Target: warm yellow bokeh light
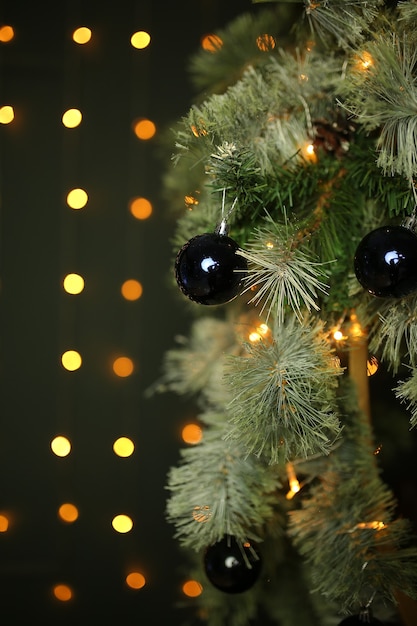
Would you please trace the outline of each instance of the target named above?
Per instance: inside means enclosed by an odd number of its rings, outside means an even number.
[[[79,44],[84,44],[90,41],[92,34],[91,30],[87,27],[78,27],[73,33],[72,37],[74,41],[75,42]]]
[[[126,533],[130,531],[133,527],[133,520],[128,516],[124,514],[119,514],[113,518],[112,522],[112,526],[114,530],[120,533]]]
[[[135,447],[133,442],[130,438],[126,437],[121,437],[114,441],[113,450],[115,454],[121,457],[128,457],[132,455],[134,451]]]
[[[9,527],[9,520],[7,516],[3,514],[0,514],[0,532],[7,532],[7,531]]]
[[[82,362],[82,358],[79,352],[72,350],[68,350],[62,354],[61,359],[62,364],[65,369],[69,371],[73,371],[78,370],[81,366]]]
[[[70,503],[65,503],[60,506],[58,510],[58,514],[61,519],[66,522],[71,523],[77,520],[79,515],[78,508],[74,505]]]
[[[71,450],[71,444],[68,438],[64,436],[59,435],[59,436],[54,437],[50,444],[52,451],[56,456],[63,457],[67,456]]]
[[[202,594],[203,589],[202,585],[197,581],[195,580],[188,580],[183,584],[182,589],[183,593],[188,597],[197,597]]]
[[[156,125],[151,120],[147,119],[140,119],[134,123],[133,129],[136,136],[140,139],[145,140],[149,140],[155,135],[156,131]]]
[[[136,31],[131,37],[131,44],[134,48],[139,49],[144,49],[150,44],[151,38],[148,32],[144,31]]]
[[[88,195],[84,189],[80,188],[73,188],[67,195],[67,203],[70,208],[75,209],[81,209],[87,204],[88,200]]]
[[[8,25],[4,25],[0,27],[0,42],[6,43],[10,41],[14,38],[14,30],[12,26]]]
[[[75,108],[66,110],[62,116],[62,122],[65,127],[70,128],[75,128],[81,123],[82,119],[82,114],[80,110]]]
[[[144,587],[146,583],[146,579],[145,579],[144,575],[139,572],[130,572],[126,577],[126,583],[130,588],[135,589],[140,589]]]
[[[147,219],[151,215],[153,210],[151,202],[147,199],[143,197],[136,197],[130,201],[129,206],[130,211],[133,216],[137,219],[142,219],[140,220]]]
[[[122,296],[127,300],[131,301],[135,301],[141,297],[143,292],[143,288],[140,282],[134,279],[128,279],[122,284],[121,289]]]
[[[186,425],[182,430],[182,438],[185,443],[194,444],[198,444],[202,439],[202,430],[200,426],[196,424],[192,423]]]
[[[218,36],[213,34],[209,34],[204,36],[201,40],[201,45],[204,50],[211,52],[216,52],[222,47],[223,43],[222,39]]]
[[[8,105],[3,105],[5,106],[0,107],[0,123],[4,124],[8,124],[12,122],[14,118],[14,110],[12,106]]]
[[[73,593],[71,589],[68,585],[64,584],[58,584],[54,586],[53,591],[54,596],[59,600],[65,602],[71,600]]]
[[[70,294],[74,295],[78,294],[82,292],[84,288],[84,280],[82,276],[78,274],[74,273],[70,273],[65,276],[63,282],[63,287],[66,292]]]
[[[133,360],[128,357],[119,357],[113,361],[113,370],[116,375],[120,377],[128,377],[133,373],[134,367]]]

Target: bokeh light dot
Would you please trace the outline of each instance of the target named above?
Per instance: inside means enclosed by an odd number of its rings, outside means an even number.
[[[74,41],[75,42],[82,45],[87,43],[90,41],[92,34],[91,30],[87,27],[83,26],[78,28],[74,30],[72,37]]]
[[[130,588],[135,589],[140,589],[144,587],[146,583],[146,581],[145,577],[142,573],[138,572],[134,571],[136,572],[130,572],[126,577],[126,583]]]
[[[132,301],[138,300],[142,296],[143,288],[140,282],[134,279],[128,279],[122,284],[121,289],[122,296],[127,300]]]
[[[133,527],[133,521],[128,515],[120,514],[115,516],[112,520],[112,526],[116,532],[123,533],[130,532]]]
[[[77,520],[79,515],[78,508],[74,504],[70,503],[63,503],[58,510],[58,514],[61,519],[66,522],[71,523]]]
[[[188,580],[183,584],[182,589],[183,593],[188,597],[197,597],[202,594],[203,589],[202,585],[197,581],[195,580]]]
[[[61,359],[62,364],[65,369],[69,371],[74,371],[78,370],[81,366],[82,362],[82,358],[79,352],[72,350],[68,350],[62,354]]]
[[[152,204],[147,198],[141,197],[136,197],[131,200],[129,206],[130,211],[133,216],[137,219],[142,220],[149,218],[152,213],[153,209]]]
[[[65,602],[71,600],[73,594],[71,589],[68,585],[64,584],[58,584],[54,586],[53,591],[54,596],[59,600]]]
[[[151,38],[148,32],[144,31],[136,31],[131,37],[131,44],[134,48],[139,49],[143,49],[145,48],[150,44]]]
[[[9,527],[9,519],[6,515],[2,514],[0,514],[0,532],[7,532],[7,531]]]
[[[113,365],[113,370],[116,375],[120,377],[128,377],[133,373],[134,367],[133,360],[128,357],[119,357],[114,360]]]
[[[65,276],[63,282],[63,287],[66,292],[73,295],[76,295],[82,292],[85,284],[84,279],[81,275],[74,273],[70,273]]]
[[[213,34],[209,34],[204,36],[201,40],[201,47],[205,50],[213,53],[218,51],[222,47],[223,43],[222,39],[218,36]]]
[[[75,209],[79,209],[84,208],[88,201],[88,194],[84,189],[80,188],[73,188],[67,195],[67,203],[70,208]]]
[[[135,134],[139,139],[144,140],[149,140],[155,135],[156,131],[156,125],[151,120],[147,119],[140,119],[134,123],[133,129]]]
[[[50,444],[52,452],[57,456],[62,457],[68,456],[71,450],[71,443],[67,437],[59,435],[52,439]]]
[[[12,122],[14,119],[14,110],[12,106],[8,105],[5,105],[0,107],[0,123],[4,124],[8,124]]]
[[[132,455],[134,451],[135,447],[134,442],[130,438],[126,437],[120,437],[114,441],[113,448],[114,453],[118,456],[123,457],[128,457]]]
[[[0,27],[0,42],[5,43],[7,43],[11,41],[14,37],[14,30],[12,26],[10,25],[4,25]]]
[[[199,425],[194,423],[190,423],[185,426],[182,430],[182,438],[185,443],[194,444],[199,443],[202,439],[202,430]]]
[[[65,111],[62,117],[62,122],[65,127],[69,128],[73,128],[78,127],[82,120],[82,114],[80,110],[75,108],[73,108]]]

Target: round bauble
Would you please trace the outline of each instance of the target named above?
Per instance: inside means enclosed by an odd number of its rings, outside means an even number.
[[[400,298],[417,291],[417,235],[411,230],[402,226],[384,226],[370,232],[362,239],[357,248],[354,260],[354,268],[356,276],[359,282],[368,292],[377,297]]]
[[[231,594],[241,593],[251,589],[258,579],[261,569],[261,558],[257,548],[248,542],[243,543],[239,542],[232,536],[225,536],[223,539],[207,548],[204,557],[204,570],[209,580],[213,586],[222,591]]]
[[[238,295],[242,280],[247,272],[247,262],[245,258],[237,253],[239,248],[237,243],[226,235],[215,233],[205,233],[191,238],[178,252],[175,264],[175,275],[178,286],[185,295],[194,302],[205,305],[219,305],[230,301]]]

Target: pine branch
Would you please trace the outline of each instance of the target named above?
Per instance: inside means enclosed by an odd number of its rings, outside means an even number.
[[[391,29],[385,33],[380,32],[353,58],[351,70],[347,75],[344,92],[346,96],[343,105],[355,115],[358,122],[369,131],[380,129],[377,145],[379,154],[377,163],[385,174],[391,175],[398,174],[405,176],[410,182],[417,172],[417,157],[415,148],[417,140],[417,81],[415,69],[417,62],[417,42],[402,34],[393,33]]]
[[[318,311],[317,296],[318,290],[326,294],[328,286],[321,279],[325,274],[324,264],[312,259],[307,251],[302,248],[303,240],[299,241],[299,231],[290,225],[287,219],[284,224],[276,222],[267,214],[264,226],[256,229],[253,241],[248,243],[245,250],[240,250],[239,254],[249,261],[248,276],[244,282],[244,292],[255,289],[255,294],[248,302],[257,304],[263,300],[260,315],[266,310],[266,321],[273,312],[279,324],[283,322],[287,305],[294,312],[297,318],[301,321],[303,317],[303,306],[309,311],[314,310]]]
[[[369,428],[356,412],[346,416],[343,442],[328,458],[328,465],[315,487],[311,487],[309,497],[303,499],[301,510],[290,512],[290,534],[309,564],[316,590],[338,603],[346,610],[353,606],[360,606],[366,598],[372,598],[375,593],[383,600],[395,603],[395,589],[401,589],[412,598],[415,594],[417,578],[415,566],[417,550],[413,545],[410,525],[404,520],[394,518],[395,502],[392,494],[380,478],[372,452],[367,442],[371,440]],[[344,393],[354,396],[353,390],[346,388]]]
[[[360,0],[324,0],[320,1],[310,0],[304,0],[306,14],[313,32],[325,43],[330,45],[335,39],[338,47],[347,48],[358,44],[367,35],[371,24],[377,16],[380,7],[384,5],[383,0],[376,0],[364,2]]]
[[[417,299],[416,295],[393,302],[389,301],[380,304],[378,317],[370,328],[370,349],[376,354],[380,355],[381,360],[385,362],[394,375],[407,358],[410,365],[415,367],[417,356],[417,318],[416,313]]]
[[[340,424],[335,411],[335,389],[338,377],[342,371],[335,361],[325,337],[321,323],[309,326],[300,324],[295,317],[290,317],[284,325],[274,324],[271,342],[261,341],[246,346],[247,355],[229,358],[225,371],[225,381],[235,393],[228,408],[232,429],[227,435],[228,441],[236,440],[244,446],[247,454],[254,454],[272,464],[295,457],[306,457],[317,452],[327,454],[340,433]]]
[[[249,540],[258,541],[262,540],[262,529],[267,520],[273,515],[273,505],[277,502],[274,493],[279,485],[278,474],[272,469],[267,469],[253,457],[247,457],[238,441],[226,441],[225,437],[228,427],[224,414],[206,412],[200,417],[206,425],[202,442],[195,447],[183,450],[181,465],[170,469],[167,486],[170,494],[167,504],[167,519],[176,526],[176,536],[183,545],[198,551],[222,539],[226,534],[232,535],[243,542]]]
[[[394,390],[396,397],[402,402],[407,404],[407,409],[411,412],[410,423],[410,427],[413,428],[417,426],[417,368],[412,368],[411,374],[407,380],[400,380]]]

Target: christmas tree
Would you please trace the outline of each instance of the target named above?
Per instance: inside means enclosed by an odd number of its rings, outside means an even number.
[[[198,94],[192,107],[173,128],[172,158],[164,178],[165,194],[177,218],[172,244],[173,262],[172,283],[190,320],[190,332],[167,351],[157,390],[193,400],[204,436],[199,444],[181,450],[178,465],[171,468],[167,480],[167,520],[173,527],[188,567],[204,590],[194,601],[197,623],[234,626],[262,623],[305,626],[372,623],[417,625],[417,546],[413,519],[407,519],[383,473],[385,448],[379,444],[380,431],[387,427],[385,438],[395,447],[399,420],[407,420],[406,435],[412,441],[417,418],[417,236],[416,232],[417,120],[417,1],[387,2],[380,0],[308,0],[257,5],[211,37],[209,49],[196,52],[188,68]]]

